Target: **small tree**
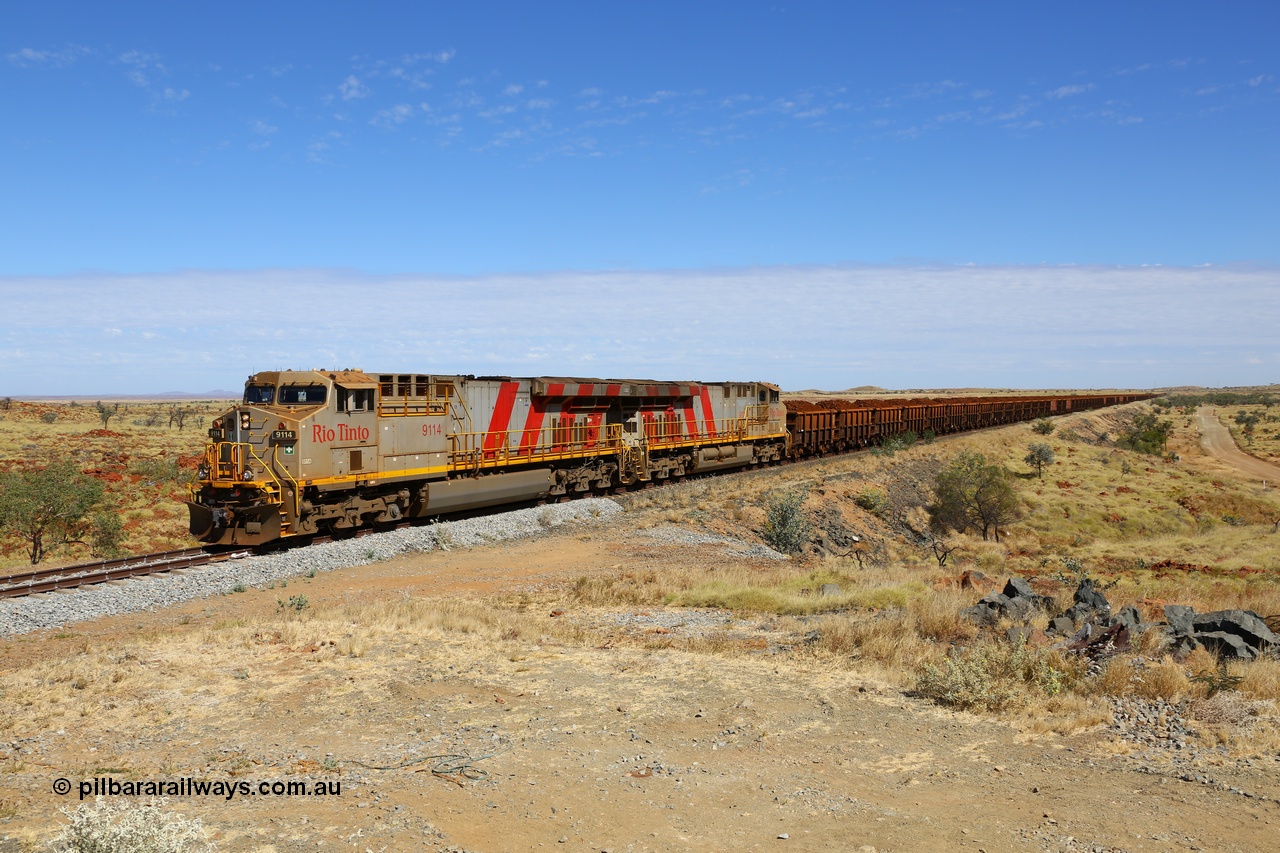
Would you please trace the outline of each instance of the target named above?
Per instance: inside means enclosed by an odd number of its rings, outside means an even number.
[[[961,532],[975,527],[980,530],[985,541],[992,533],[999,543],[999,528],[1018,519],[1021,514],[1020,500],[1003,467],[988,460],[982,453],[974,451],[961,451],[937,476],[935,487],[936,504],[931,508],[936,523]]]
[[[1054,431],[1055,427],[1047,418],[1041,418],[1034,422],[1031,428],[1034,433],[1042,435],[1049,435]]]
[[[763,538],[773,548],[784,553],[799,553],[808,540],[811,527],[804,513],[803,506],[806,496],[805,491],[795,490],[771,496],[765,503],[766,518],[762,533]]]
[[[1024,458],[1024,462],[1035,469],[1039,478],[1043,480],[1043,468],[1053,464],[1054,460],[1053,449],[1046,443],[1033,443],[1028,446],[1029,452]]]
[[[96,401],[95,406],[98,415],[102,421],[103,429],[107,428],[109,420],[119,412],[119,403],[109,407],[100,401]]]
[[[176,425],[180,432],[184,429],[185,421],[192,410],[186,407],[174,405],[170,408],[169,419],[169,426],[172,427]]]
[[[1123,434],[1117,443],[1139,452],[1155,455],[1162,454],[1173,426],[1172,420],[1159,420],[1154,413],[1143,413],[1135,416],[1132,428]]]
[[[110,522],[97,523],[89,516],[102,500],[105,488],[101,482],[80,472],[74,464],[65,459],[52,462],[43,469],[31,472],[8,472],[0,477],[0,533],[21,539],[33,565],[39,563],[50,551],[67,544],[93,544],[96,549],[117,549],[123,532],[118,529],[112,534]],[[96,534],[104,537],[100,544],[96,541]]]

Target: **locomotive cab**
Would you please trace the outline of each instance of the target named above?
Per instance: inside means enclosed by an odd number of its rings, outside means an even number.
[[[188,502],[191,534],[211,544],[253,545],[275,540],[288,530],[295,518],[299,493],[297,482],[302,460],[297,450],[306,422],[325,409],[332,395],[333,380],[317,372],[270,372],[249,376],[241,403],[215,420],[209,432],[209,442]]]

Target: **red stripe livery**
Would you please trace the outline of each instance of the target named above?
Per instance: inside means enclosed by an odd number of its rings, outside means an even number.
[[[506,446],[506,433],[508,429],[519,385],[519,382],[505,382],[501,384],[493,415],[490,422],[489,429],[485,436],[484,447],[486,454],[490,454],[500,446]]]

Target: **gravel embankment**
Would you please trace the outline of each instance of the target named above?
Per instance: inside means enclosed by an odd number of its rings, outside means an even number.
[[[61,627],[84,620],[136,612],[151,611],[195,599],[233,592],[237,586],[253,587],[288,578],[379,562],[402,554],[470,546],[542,535],[564,524],[607,518],[623,510],[615,501],[601,498],[590,498],[549,505],[326,543],[275,554],[226,561],[176,574],[143,576],[116,584],[97,585],[79,590],[0,601],[0,635],[21,634],[36,630]]]

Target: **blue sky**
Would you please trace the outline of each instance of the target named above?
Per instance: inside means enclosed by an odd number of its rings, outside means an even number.
[[[891,3],[660,3],[288,4],[8,4],[0,13],[0,299],[0,393],[105,393],[234,387],[250,369],[320,364],[404,370],[768,378],[790,387],[993,385],[1035,387],[1280,382],[1280,251],[1280,8],[1271,3]],[[966,320],[958,334],[920,335],[922,309]],[[1024,294],[1049,294],[1040,307],[1010,303],[1010,281]],[[1185,347],[1143,344],[1153,327]],[[290,345],[266,350],[252,343],[281,332]],[[1109,334],[1090,318],[1131,323]],[[1020,316],[1017,332],[988,320]],[[1146,300],[1119,299],[1123,285]]]

